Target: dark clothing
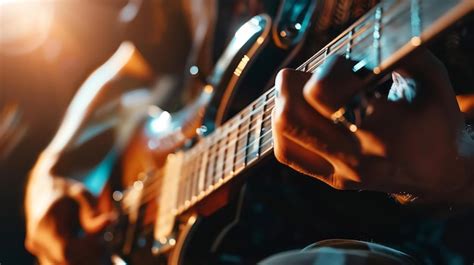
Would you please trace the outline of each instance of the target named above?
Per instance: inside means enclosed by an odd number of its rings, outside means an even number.
[[[331,239],[318,242],[300,251],[299,250],[280,253],[262,261],[259,265],[382,265],[413,265],[417,264],[411,257],[399,251],[379,244],[361,241],[338,239]]]

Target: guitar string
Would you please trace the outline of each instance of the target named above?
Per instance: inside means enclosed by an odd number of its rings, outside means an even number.
[[[270,132],[272,130],[271,126],[270,128]],[[377,7],[379,6],[381,5],[377,5]],[[301,70],[299,69],[297,68],[297,70]],[[150,226],[148,227],[152,227],[154,226]],[[308,66],[308,68],[309,68],[309,67]]]
[[[297,68],[295,70],[302,70],[306,72],[312,72],[322,64],[330,56],[342,51],[344,54],[344,48],[353,48],[364,41],[369,36],[371,31],[366,30],[374,23],[368,23],[365,24],[362,28],[351,36],[347,37],[348,34],[343,35],[342,38],[336,38],[332,43],[330,43]],[[244,129],[249,132],[255,129],[258,125],[252,124],[252,121],[250,120],[253,115],[263,110],[265,111],[259,115],[263,116],[273,109],[273,106],[269,107],[266,105],[274,102],[274,95],[269,95],[275,92],[275,87],[272,87],[248,106],[252,107],[263,100],[264,102],[261,106],[251,111],[243,117],[239,117],[239,114],[235,115],[231,120],[222,126],[224,128],[225,132],[222,137],[215,139],[211,139],[217,135],[209,135],[207,140],[201,144],[195,146],[202,145],[201,149],[212,148],[214,143],[224,140],[231,130],[238,128],[240,134],[240,129],[239,127],[248,122],[253,125],[248,129]],[[161,184],[161,177],[156,177],[161,174],[155,174],[148,178],[144,185],[146,193],[151,193],[155,191],[155,189],[150,189]],[[230,148],[239,141],[250,136],[246,135],[243,135],[236,139],[226,140],[227,142],[225,146],[218,146],[210,158],[215,159],[219,154],[216,152],[223,150],[227,150]],[[256,141],[254,141],[235,154],[234,156],[240,155],[240,153],[245,152],[250,148],[253,148]],[[356,42],[349,43],[365,33],[369,33]],[[266,137],[272,129],[270,125],[269,130],[262,136],[258,140],[259,142],[262,137]],[[236,122],[232,126],[225,128],[226,124],[230,124],[230,121]],[[346,38],[334,47],[330,47],[341,39]],[[261,121],[263,123],[272,117],[270,116]],[[243,113],[249,111],[249,107],[240,112]],[[368,21],[366,20],[353,27],[353,29],[364,22]],[[328,53],[323,51],[327,49],[331,49]],[[151,197],[159,197],[159,194],[157,194]],[[245,156],[240,160],[245,160],[247,156]],[[236,161],[237,164],[243,161]],[[310,68],[306,66],[312,64]],[[200,165],[197,169],[201,170]],[[240,122],[235,121],[238,118]],[[266,106],[268,109],[264,110]]]
[[[344,49],[350,48],[351,52],[353,48],[359,47],[358,45],[364,40],[374,32],[367,30],[371,28],[374,24],[370,23],[365,25],[358,31],[349,36],[346,35],[336,41],[333,45],[339,44],[333,48],[331,44],[326,46],[316,53],[317,56],[315,58],[307,60],[307,61],[295,69],[298,70],[308,72],[312,72],[316,68],[322,64],[329,56],[335,54],[340,51],[343,53],[348,52]],[[366,32],[367,34],[360,38],[357,42],[352,42]],[[345,39],[339,43],[336,42],[344,38]],[[324,52],[329,49],[329,52]],[[310,68],[307,68],[310,64]]]
[[[159,176],[159,174],[155,174],[147,179],[145,180],[143,184],[144,186],[142,190],[139,191],[143,192],[142,191],[147,194],[156,190],[152,189],[155,185],[159,185],[157,183],[161,184],[162,180],[162,178],[155,176]],[[268,136],[271,132],[271,128],[270,126],[267,132],[266,132],[257,139],[256,139],[245,146],[235,153],[234,157],[236,157],[242,154],[242,153],[245,154],[248,149],[252,147],[257,143],[263,138]],[[235,165],[242,162],[248,157],[244,156],[240,159],[234,161]],[[271,115],[264,120],[266,121],[270,119],[271,119]],[[227,146],[226,149],[228,149],[233,146]],[[160,171],[156,173],[162,173],[162,169]],[[232,147],[236,148],[236,145]],[[148,181],[152,181],[149,184]],[[207,178],[207,175],[204,177]],[[259,145],[263,145],[265,144],[261,144]],[[199,168],[202,169],[202,167]]]
[[[216,139],[208,140],[212,143],[207,142],[203,143],[209,148],[213,148],[214,143],[227,139],[226,137],[231,129],[238,129],[240,134],[240,126],[248,122],[251,123],[259,120],[255,120],[251,121],[252,116],[255,116],[256,113],[259,113],[261,115],[266,115],[268,110],[266,110],[262,113],[260,113],[267,105],[269,102],[270,104],[274,103],[274,99],[273,95],[270,95],[266,102],[261,106],[255,109],[244,118],[245,120],[239,123],[234,126],[229,128],[223,133],[218,134],[220,137]],[[338,52],[348,44],[350,40],[345,40],[347,41],[342,42],[330,53],[324,58],[315,63],[311,68],[309,68],[308,72],[312,71],[318,67],[330,56]],[[267,91],[267,96],[276,90],[274,86]],[[239,141],[244,138],[249,136],[247,135],[241,135],[243,136],[234,141]],[[248,130],[244,127],[248,132],[252,131],[257,126],[249,128]],[[217,150],[215,152],[219,151],[222,147],[219,145]],[[262,96],[257,99],[257,103],[263,97],[263,96]],[[233,145],[235,143],[230,141],[229,145]],[[214,137],[212,134],[208,137],[210,138]],[[225,127],[225,124],[222,126]],[[223,148],[226,149],[226,147]]]
[[[371,35],[372,31],[367,31],[366,28],[362,28],[351,36],[346,38],[344,41],[340,42],[337,46],[333,47],[328,46],[324,48],[316,53],[317,54],[323,51],[327,48],[331,48],[329,53],[323,53],[319,56],[315,58],[308,60],[303,64],[299,66],[296,70],[302,70],[309,64],[313,63],[312,67],[308,69],[307,68],[306,72],[312,72],[316,68],[320,66],[330,56],[335,54],[340,51],[344,52],[343,48],[347,48],[348,47],[353,48],[364,40]],[[226,130],[230,130],[238,128],[241,124],[246,122],[252,115],[261,110],[259,110],[262,106],[257,109],[252,110],[247,114],[243,118],[238,116],[245,112],[249,111],[249,107],[252,107],[260,101],[264,100],[263,106],[272,100],[272,95],[270,95],[270,98],[262,99],[275,91],[275,87],[272,87],[261,96],[254,101],[246,108],[236,115],[228,122],[225,123],[222,128],[226,127],[227,123],[231,123],[230,121],[236,122],[236,117],[242,122],[231,125],[233,126],[225,129]],[[354,40],[358,37],[364,33],[369,33],[357,42],[349,43]],[[363,27],[369,26],[369,29],[372,25],[372,23],[368,23]],[[210,138],[214,137],[214,133],[205,138]]]
[[[234,176],[244,169],[246,167],[243,167],[243,168],[229,175],[219,179],[223,179],[224,181],[223,182],[217,181],[219,182],[214,182],[210,185],[204,190],[200,191],[203,192],[207,192],[208,189],[211,188],[214,190],[225,184],[225,182],[229,180]],[[199,193],[197,196],[195,195],[190,198],[184,201],[188,201],[191,203],[190,204],[186,206],[186,204],[177,205],[176,209],[178,209],[184,206],[184,208],[181,212],[186,210],[193,206],[195,203],[199,202],[202,198],[203,197],[199,198]],[[271,143],[274,140],[271,138],[266,140],[263,144],[264,145]],[[198,198],[193,201],[192,197],[194,197]],[[212,192],[212,189],[211,191],[208,192]],[[266,150],[267,151],[271,149]]]
[[[324,53],[319,56],[323,56],[325,58],[316,57],[313,61],[309,61],[309,60],[297,68],[295,70],[300,70],[304,69],[308,65],[312,63],[314,64],[310,68],[306,69],[306,72],[312,72],[323,63],[330,56],[342,51],[343,54],[344,52],[343,48],[351,47],[352,48],[359,44],[363,41],[370,36],[371,31],[369,31],[369,34],[365,36],[357,42],[352,44],[348,46],[348,44],[363,33],[367,32],[366,29],[358,35],[355,34],[341,42],[336,47],[332,47],[331,51],[328,54]],[[266,99],[262,106],[257,109],[253,110],[245,116],[240,118],[241,122],[233,125],[225,130],[230,130],[237,129],[240,125],[249,121],[251,117],[261,110],[266,104],[270,102],[274,99],[273,95],[268,95],[275,91],[275,87],[271,87],[268,91],[253,102],[247,108],[239,113],[243,113],[249,111],[249,107],[254,105],[260,101],[265,97],[270,96],[270,97]],[[212,134],[205,138],[211,138],[215,136]],[[220,137],[218,141],[226,137],[224,133],[224,137]],[[233,118],[236,118],[240,115],[238,114]],[[226,125],[225,123],[222,127],[224,128]]]
[[[160,196],[161,191],[160,189],[156,190],[152,189],[149,193],[146,194],[153,194],[151,195],[141,197],[143,198],[138,205],[139,208],[140,207],[144,205],[153,199],[158,199]],[[127,202],[123,201],[122,205],[125,207],[121,210],[124,210],[126,213],[128,209],[129,209],[137,206],[133,204],[133,202],[129,204]],[[272,142],[274,138],[269,138],[264,142],[260,145],[266,145]],[[241,162],[246,162],[244,161],[248,158],[244,157],[242,159],[238,160],[239,164]],[[260,137],[261,138],[265,137],[266,136],[271,133],[270,129],[265,135]],[[212,185],[210,185],[206,187],[206,190],[210,188],[211,186]],[[230,175],[232,176],[236,174],[238,174],[234,172]],[[213,185],[219,182],[212,182],[212,184]],[[161,178],[159,179],[160,183],[161,183]],[[267,151],[270,149],[266,150]]]
[[[239,127],[248,122],[252,124],[250,128],[245,130],[249,132],[255,129],[258,125],[255,124],[250,120],[252,116],[258,113],[263,116],[268,114],[273,108],[273,106],[269,107],[266,105],[274,103],[274,95],[269,95],[275,92],[275,87],[272,87],[249,106],[251,106],[257,103],[266,97],[265,102],[259,107],[251,111],[247,115],[240,119],[240,123],[238,122],[232,126],[225,129],[226,133],[223,134],[223,136],[216,139],[210,139],[215,136],[211,134],[206,142],[203,142],[201,149],[210,148],[214,148],[211,146],[217,142],[222,141],[229,132],[233,129],[239,129],[240,134],[240,129]],[[296,69],[302,70],[301,69],[306,67],[306,64],[312,63],[312,66],[305,70],[307,72],[311,72],[322,64],[330,56],[339,52],[344,48],[348,47],[350,41],[367,31],[365,30],[358,35],[353,35],[352,37],[340,42],[338,46],[331,48],[333,50],[326,54],[324,53],[310,61],[309,60]],[[227,140],[226,146],[218,146],[215,151],[209,158],[214,159],[220,154],[216,153],[222,149],[227,150],[233,147],[234,144],[243,139],[249,137],[248,135],[243,135],[237,139]],[[152,193],[155,191],[154,187],[161,183],[162,178],[153,176],[149,178],[152,183],[144,183],[146,193]],[[249,148],[254,147],[255,141],[254,141],[235,154],[236,156],[243,152],[246,152]],[[268,132],[258,139],[266,137],[271,130],[271,125]],[[363,41],[359,41],[349,46],[354,47]],[[262,120],[262,123],[271,118],[270,116]],[[159,197],[159,193],[150,197]],[[248,107],[241,112],[249,111]],[[367,34],[362,40],[363,40],[371,34]],[[245,156],[240,160],[246,160]],[[237,161],[234,163],[239,163],[243,161]],[[154,174],[154,176],[158,176],[161,174]],[[239,115],[238,113],[235,117],[236,119]],[[200,166],[197,167],[201,170]],[[200,152],[196,151],[194,152],[198,153]],[[225,127],[224,123],[223,127]]]
[[[353,32],[357,26],[364,25],[358,31],[348,36],[347,32],[334,40],[319,51],[298,68],[299,70],[303,69],[307,72],[311,72],[318,68],[329,56],[342,52],[342,54],[347,53],[347,50],[343,50],[341,49],[346,48],[360,47],[360,43],[364,43],[371,34],[371,33],[375,32],[367,29],[373,29],[373,25],[375,25],[370,18],[370,15],[368,15],[359,23],[357,23],[353,26],[351,28],[349,32]],[[215,159],[219,154],[219,150],[222,149],[227,150],[228,146],[221,147],[220,144],[214,152],[215,155],[210,158]],[[269,100],[263,104],[265,105],[254,111],[253,110],[249,116],[253,116],[254,112],[259,111],[260,108],[264,108],[267,103],[272,101],[272,96],[266,100]],[[359,37],[361,38],[357,42],[351,43],[354,39]],[[245,135],[235,141],[239,141],[244,138],[249,136]],[[224,136],[215,141],[219,142],[226,137]],[[251,122],[249,118],[239,125],[247,122]],[[254,127],[247,130],[248,132],[253,131]],[[370,47],[373,43],[369,42],[367,47]],[[256,102],[260,101],[263,96],[257,99]],[[339,44],[336,47],[331,47],[335,44]],[[261,115],[267,115],[266,111]],[[327,49],[330,49],[330,52],[327,52]],[[265,97],[272,92],[268,92],[268,93]],[[249,146],[253,146],[252,142]],[[306,67],[311,64],[311,67]],[[232,143],[231,146],[232,148],[234,143]],[[246,147],[243,151],[249,148]],[[274,87],[269,90],[275,89]],[[341,41],[342,38],[345,41]],[[365,57],[370,57],[368,56],[362,56]],[[317,56],[315,55],[320,54]]]
[[[266,137],[271,133],[271,129],[270,129],[262,135],[257,139],[251,142],[243,148],[240,149],[234,156],[232,167],[236,166],[235,165],[245,161],[246,158],[247,160],[247,155],[243,156],[243,157],[236,160],[235,157],[236,157],[242,154],[246,154],[247,150],[250,148],[255,147],[254,145],[258,143],[263,146],[266,143],[262,143],[258,140],[260,140],[265,137]],[[224,157],[222,163],[214,163],[214,168],[223,167],[223,169],[221,173],[225,173],[225,165],[229,165],[226,163]],[[189,180],[187,179],[191,179],[195,182],[201,178],[201,176],[195,177],[191,177],[194,175],[192,175],[187,174],[188,177],[183,177],[187,180],[182,181],[181,184]],[[216,179],[215,175],[212,175],[210,179],[207,174],[204,177],[206,181],[207,179],[214,180]],[[198,165],[199,170],[194,171],[198,173],[202,170],[203,169],[207,171],[206,167],[202,167]],[[216,173],[221,171],[218,171],[214,170],[215,174]],[[268,117],[267,120],[268,120],[272,117]],[[232,147],[236,148],[236,145]],[[226,147],[225,149],[231,149]],[[214,158],[217,157],[216,155]]]
[[[202,149],[206,149],[210,147],[207,145],[212,145],[211,140],[207,140],[201,144],[198,143],[199,147],[196,147],[199,149],[191,152],[194,152],[198,154],[202,152]],[[146,181],[142,181],[144,185],[145,184],[149,185],[153,185],[154,180],[158,174],[152,174],[154,175],[147,177]],[[133,186],[132,186],[122,191],[125,198],[130,190],[133,190]],[[260,111],[261,111],[261,108],[260,108],[253,110],[256,111],[250,115],[257,113],[255,112]],[[239,140],[241,140],[242,139],[235,140],[234,136],[233,143],[229,142],[229,143],[234,144],[235,143]],[[268,114],[269,110],[268,109],[261,115],[265,115]],[[235,128],[231,127],[227,129],[229,131]],[[268,102],[264,103],[270,103],[270,101],[274,98],[271,98]],[[255,129],[255,127],[250,127],[251,130]],[[271,91],[268,91],[267,94],[271,94]],[[248,121],[247,120],[242,122],[242,123],[246,123]],[[238,128],[240,124],[236,124]],[[221,140],[226,137],[225,136],[220,139]],[[203,139],[205,139],[213,136],[210,136]],[[230,148],[227,145],[226,148]],[[151,183],[147,183],[151,181],[153,182]],[[249,137],[247,136],[243,135],[245,136],[243,137]],[[267,106],[265,105],[265,107],[269,107]],[[252,125],[254,125],[253,122]],[[239,132],[240,134],[240,129]],[[227,135],[228,131],[226,134]]]
[[[349,36],[350,40],[353,40],[355,36],[354,35],[350,36],[350,33],[355,31],[357,27],[361,26],[362,25],[366,25],[363,23],[370,24],[370,26],[372,22],[371,18],[374,16],[376,8],[381,4],[377,4],[374,8],[370,10],[358,20],[330,42],[317,52],[298,67],[297,66],[296,70],[303,70],[306,65],[308,65],[320,56],[319,53],[321,53],[330,48],[330,46],[337,42],[338,41],[343,37]]]

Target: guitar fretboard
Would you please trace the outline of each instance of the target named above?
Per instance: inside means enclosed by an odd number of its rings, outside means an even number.
[[[275,90],[272,88],[214,132],[209,136],[200,141],[197,145],[187,152],[183,160],[183,168],[180,186],[182,190],[178,196],[178,205],[184,205],[178,208],[184,208],[197,198],[204,196],[230,179],[271,151],[273,146],[271,130],[271,114],[274,104],[274,97]]]
[[[300,66],[297,70],[308,72],[313,72],[324,63],[330,55],[341,55],[356,62],[353,70],[357,71],[363,68],[371,70],[375,76],[385,73],[397,62],[422,44],[431,39],[474,9],[474,0],[387,0],[383,1],[330,43]],[[271,113],[274,106],[275,88],[271,88],[247,107],[208,136],[204,138],[194,147],[185,153],[176,208],[179,213],[186,210],[198,201],[224,184],[273,150],[273,142],[271,128]]]

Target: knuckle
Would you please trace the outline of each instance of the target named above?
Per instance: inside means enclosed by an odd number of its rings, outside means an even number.
[[[285,164],[289,164],[290,162],[290,152],[286,144],[283,142],[279,140],[275,140],[274,149],[275,158],[281,163]]]
[[[328,179],[326,182],[328,185],[337,190],[345,190],[349,189],[349,186],[345,180],[336,174],[332,174]]]
[[[26,249],[27,250],[32,253],[35,253],[37,248],[36,244],[37,245],[31,235],[27,234],[26,239],[25,237],[24,245]]]
[[[328,90],[329,92],[333,86],[331,81],[326,77],[317,80],[314,78],[306,84],[303,90],[303,95],[306,101],[320,105],[324,104],[325,105],[329,104],[331,101]]]
[[[290,124],[291,124],[291,120],[290,116],[291,116],[290,112],[290,108],[289,108],[287,103],[281,103],[281,104],[278,108],[279,111],[274,111],[273,114],[272,120],[274,129],[276,129],[274,131],[278,133],[286,131]]]
[[[287,68],[283,68],[285,69],[280,70],[277,74],[276,78],[277,82],[281,83],[288,79],[294,71],[294,70]]]
[[[312,74],[292,69],[282,69],[277,74],[275,82],[277,89],[279,89],[281,93],[281,96],[288,96],[293,94],[292,92],[290,95],[291,89],[294,93],[297,89],[301,90],[306,82],[310,79],[311,75]]]
[[[284,96],[288,94],[284,92],[288,89],[289,78],[290,79],[292,75],[293,73],[294,75],[294,70],[288,69],[282,69],[277,74],[275,82],[277,87],[280,91],[281,93],[282,91],[281,96]]]
[[[332,186],[331,187],[337,190],[346,190],[348,189],[346,185],[346,184],[343,183],[345,182],[334,182],[328,185]]]

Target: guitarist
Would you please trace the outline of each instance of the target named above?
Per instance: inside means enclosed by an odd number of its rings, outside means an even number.
[[[91,82],[86,82],[77,95],[64,119],[63,123],[54,140],[41,156],[32,171],[25,201],[27,220],[27,233],[26,246],[33,254],[37,255],[41,264],[92,264],[100,262],[99,254],[102,250],[98,240],[99,232],[116,217],[107,210],[107,206],[96,205],[93,198],[89,192],[77,179],[81,180],[81,172],[89,172],[105,156],[119,152],[130,133],[129,129],[134,127],[138,118],[126,116],[130,113],[141,113],[137,107],[154,102],[152,97],[161,98],[174,98],[171,96],[157,95],[150,93],[143,97],[138,93],[129,94],[128,100],[121,101],[135,103],[130,105],[111,104],[116,108],[124,108],[119,112],[124,114],[125,122],[116,123],[108,116],[96,115],[102,107],[106,106],[110,98],[120,98],[122,93],[129,90],[128,86],[112,93],[108,88],[118,84],[107,82],[103,83],[94,97],[85,98],[87,104],[82,105],[78,112],[74,106],[80,106],[76,103],[85,99],[80,97],[82,91],[94,91],[94,87],[87,86]],[[328,66],[326,73],[328,79],[317,77],[310,79],[305,75],[289,71],[285,71],[280,74],[277,83],[280,88],[280,97],[277,110],[274,114],[274,122],[277,130],[275,134],[277,146],[276,153],[278,159],[300,171],[319,178],[340,189],[345,188],[350,188],[378,190],[396,193],[409,191],[412,195],[404,196],[413,199],[416,195],[418,201],[423,202],[423,192],[428,190],[432,191],[436,188],[427,182],[419,187],[409,187],[409,180],[397,186],[391,187],[394,176],[387,173],[385,178],[377,178],[378,183],[372,183],[356,180],[363,177],[368,172],[359,172],[355,174],[349,171],[350,167],[344,167],[347,171],[334,171],[334,164],[339,165],[346,160],[336,160],[345,158],[351,163],[358,160],[351,160],[359,157],[354,155],[364,153],[357,149],[353,150],[356,141],[365,128],[356,134],[347,133],[343,127],[331,125],[325,128],[328,122],[324,119],[324,110],[313,107],[314,102],[302,97],[303,93],[295,93],[296,97],[291,97],[288,88],[292,86],[292,96],[294,92],[294,88],[300,88],[308,81],[307,87],[319,88],[318,82],[326,80],[324,91],[333,86],[343,87],[348,84],[333,83],[335,78],[330,78],[337,71],[344,71],[344,62],[337,60]],[[119,69],[109,68],[99,68],[102,74],[108,74],[110,79],[140,80],[140,82],[134,81],[133,86],[150,85],[155,76],[170,69],[175,69],[174,74],[186,67],[172,64],[186,60],[166,60],[170,65],[161,65],[148,58],[159,58],[164,55],[160,50],[169,51],[162,47],[150,46],[140,49],[140,44],[133,48],[126,45],[121,47],[116,55],[114,62],[119,63]],[[291,133],[300,132],[305,134],[310,143],[328,143],[341,140],[340,149],[335,150],[337,159],[332,157],[329,153],[320,151],[314,152],[312,147],[303,147],[291,140],[292,135],[287,133],[289,128]],[[140,1],[130,1],[119,14],[125,18],[131,26],[130,30],[134,42],[139,42],[143,35],[143,23],[150,22],[127,16],[135,8],[142,11],[149,9],[132,6]],[[460,126],[462,117],[456,107],[454,94],[450,93],[448,97],[432,98],[425,99],[430,102],[436,102],[441,98],[448,101],[446,110],[452,118],[439,121],[430,121],[429,115],[421,116],[422,120],[428,119],[426,124],[442,122],[447,120]],[[289,104],[297,104],[300,99],[299,103],[306,102],[293,110],[302,112],[306,122],[295,122],[300,126],[305,125],[308,120],[316,121],[313,123],[322,127],[301,129],[294,124],[289,122],[287,118]],[[189,36],[189,41],[196,43],[194,52],[200,55],[196,60],[200,60],[205,72],[208,63],[209,53],[203,39],[198,36]],[[377,140],[378,147],[375,151],[380,152],[390,145],[394,145],[390,137],[369,138],[371,130],[378,131],[374,124],[374,128],[368,127],[365,142]],[[91,119],[97,124],[112,124],[89,138],[84,136],[81,132],[86,129],[85,122]],[[198,20],[190,22],[194,25],[202,25],[205,32],[212,30],[213,12],[202,8],[201,12],[210,12],[205,16],[208,20],[203,22]],[[427,203],[442,201],[447,202],[464,202],[469,199],[462,196],[456,199],[443,194],[435,200],[426,199]],[[447,144],[446,149],[438,150],[438,156],[449,149],[449,139],[444,134],[435,139]],[[71,231],[74,223],[79,223],[85,235],[78,236]],[[357,184],[361,186],[338,186],[342,183],[349,185],[349,181],[342,181],[332,176],[350,176],[350,184]],[[455,184],[462,185],[463,172],[456,172]],[[467,155],[472,147],[469,138],[463,138]],[[293,157],[294,153],[310,155],[307,160]],[[92,147],[96,148],[94,155],[84,155],[85,150]],[[400,150],[399,156],[409,155],[411,150]],[[79,166],[73,163],[78,158],[86,162]],[[452,168],[457,164],[449,164],[453,161],[446,161],[446,168]],[[383,112],[388,110],[382,109],[384,105],[380,104],[381,111],[377,113],[378,117],[382,116]],[[325,135],[338,136],[342,137],[335,139],[325,139]],[[413,146],[420,144],[414,139],[410,139],[409,144]],[[422,176],[415,176],[428,178],[430,172],[422,171]],[[179,103],[167,101],[170,107],[176,107]],[[435,73],[442,71],[435,65],[431,70]],[[405,75],[411,74],[406,68],[399,71]],[[395,75],[402,84],[404,79],[403,75]],[[449,91],[450,86],[443,86],[440,91]],[[426,76],[419,75],[412,75],[415,80]],[[119,124],[129,124],[128,129],[122,128]],[[436,79],[433,83],[447,85],[447,82],[441,83]],[[160,13],[158,6],[150,9]],[[213,6],[204,0],[203,6]],[[168,87],[158,91],[173,91]],[[347,140],[349,145],[342,145],[342,140]],[[177,14],[176,10],[167,10],[172,14]],[[162,43],[158,40],[151,40],[155,44]],[[401,97],[397,100],[403,103],[405,99]],[[199,16],[189,16],[193,20]],[[397,130],[410,127],[398,127]],[[286,261],[280,264],[291,264]],[[408,139],[400,139],[401,143]],[[378,171],[380,175],[386,171]],[[351,86],[358,83],[350,82]],[[464,157],[457,162],[464,161]],[[333,178],[338,181],[332,183]],[[198,4],[192,7],[199,8]],[[326,95],[326,92],[317,95]],[[373,168],[364,168],[368,171]],[[334,103],[330,97],[329,102]],[[360,86],[355,88],[362,89]],[[355,79],[346,79],[352,81]]]

